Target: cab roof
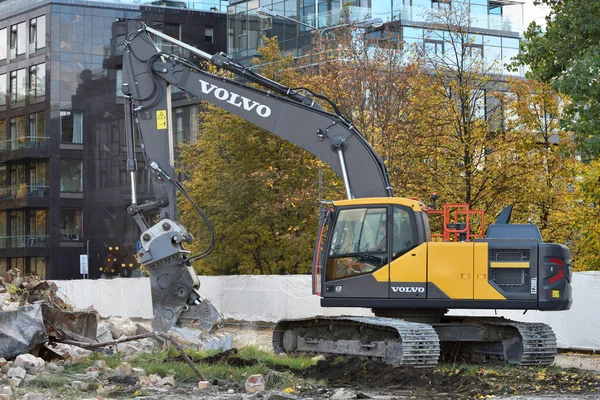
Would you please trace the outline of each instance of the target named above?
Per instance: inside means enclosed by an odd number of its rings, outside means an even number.
[[[422,211],[422,203],[416,200],[412,199],[396,197],[375,197],[371,198],[361,198],[357,199],[345,200],[334,201],[334,206],[354,206],[377,205],[401,205],[409,207],[416,212]]]

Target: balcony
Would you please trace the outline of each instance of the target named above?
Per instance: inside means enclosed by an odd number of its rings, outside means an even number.
[[[49,246],[49,235],[23,235],[19,236],[0,236],[0,248],[6,249],[11,248],[40,248]]]
[[[412,6],[396,8],[392,10],[387,7],[359,7],[349,6],[326,13],[310,14],[301,17],[301,22],[322,29],[328,27],[347,24],[358,23],[375,18],[379,18],[384,22],[399,21],[425,24],[431,21],[432,9],[421,6]],[[468,22],[472,30],[483,29],[498,32],[508,32],[522,34],[523,30],[523,19],[515,15],[507,16],[480,14],[472,11]]]
[[[20,185],[16,185],[5,187],[0,187],[0,203],[4,202],[15,201],[20,201],[29,199],[40,198],[45,198],[48,194],[49,186],[39,185],[32,185],[22,184]]]
[[[25,149],[36,149],[47,148],[49,143],[49,137],[43,136],[22,136],[15,139],[0,141],[0,152],[4,152]]]

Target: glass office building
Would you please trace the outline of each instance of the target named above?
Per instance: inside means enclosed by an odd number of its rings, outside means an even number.
[[[134,260],[139,230],[125,211],[130,202],[130,187],[127,174],[121,77],[125,19],[141,19],[151,26],[212,54],[226,50],[226,25],[225,2],[217,0],[199,1],[114,1],[0,0],[0,276],[9,268],[18,268],[24,273],[35,273],[49,279],[80,278],[80,254],[89,254],[89,277],[98,277],[103,274],[129,276],[137,265]],[[173,114],[174,132],[182,141],[193,130],[198,106],[185,99],[181,93],[174,93],[173,103],[176,108]],[[148,172],[142,171],[137,175],[141,201],[151,195]],[[165,43],[164,51],[171,50]]]
[[[431,39],[429,17],[435,10],[452,7],[452,3],[467,3],[469,8],[469,29],[473,32],[474,46],[481,48],[484,59],[488,64],[497,60],[502,65],[507,62],[519,52],[519,43],[523,30],[523,5],[521,1],[505,0],[352,0],[348,1],[332,0],[232,0],[228,8],[228,52],[235,58],[246,61],[257,54],[257,49],[262,43],[262,36],[272,37],[277,36],[282,50],[300,57],[310,48],[315,29],[321,30],[338,25],[363,22],[377,18],[384,22],[384,26],[377,30],[381,32],[386,28],[400,33],[403,41],[409,43],[420,43],[426,46]],[[256,14],[259,7],[264,7],[278,14],[302,22],[304,25],[278,17],[261,18]],[[522,71],[511,73],[521,75]]]

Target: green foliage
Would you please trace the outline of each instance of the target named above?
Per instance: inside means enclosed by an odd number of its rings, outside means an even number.
[[[531,69],[529,77],[553,84],[558,91],[570,96],[571,101],[568,105],[563,120],[563,127],[576,133],[581,148],[589,158],[600,153],[600,90],[600,83],[598,79],[600,71],[600,23],[600,2],[581,0],[541,0],[537,3],[551,6],[551,13],[547,16],[545,31],[533,21],[524,35],[527,41],[523,44],[521,53],[517,59],[517,64],[528,65]]]

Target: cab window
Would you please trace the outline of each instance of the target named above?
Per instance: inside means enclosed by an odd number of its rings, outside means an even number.
[[[379,207],[377,208],[356,208],[340,210],[333,229],[329,246],[326,276],[330,280],[368,273],[374,271],[387,263],[387,207]]]
[[[392,259],[396,259],[417,245],[416,234],[416,225],[414,213],[409,207],[395,206],[393,208],[393,223],[392,230],[393,228],[392,249]]]

